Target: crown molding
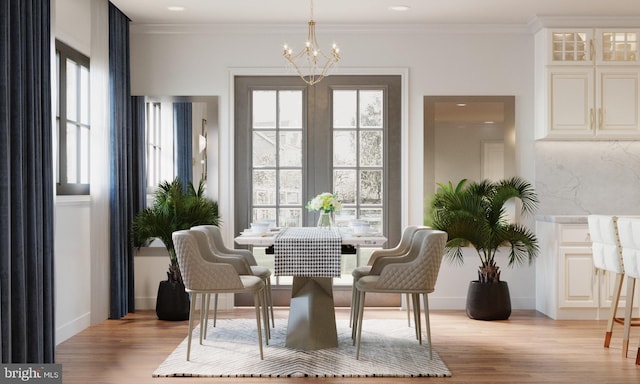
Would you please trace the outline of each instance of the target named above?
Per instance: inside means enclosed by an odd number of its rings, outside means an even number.
[[[317,26],[323,34],[327,33],[374,34],[381,34],[385,35],[394,34],[519,34],[531,34],[530,26],[522,24],[323,24]],[[132,34],[168,34],[172,35],[183,34],[264,34],[282,35],[292,33],[305,33],[307,29],[307,24],[141,24],[131,23],[130,30]]]
[[[531,32],[534,33],[544,28],[632,28],[640,28],[640,16],[614,17],[571,17],[547,15],[549,16],[537,16],[528,23]]]

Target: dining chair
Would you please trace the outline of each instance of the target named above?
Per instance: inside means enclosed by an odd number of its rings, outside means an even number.
[[[625,273],[627,277],[627,287],[623,337],[622,354],[625,359],[628,355],[628,350],[630,327],[640,325],[640,319],[632,317],[635,288],[637,279],[640,279],[640,218],[636,217],[620,217],[617,221],[618,232],[622,249],[622,257],[625,268]],[[636,354],[635,364],[640,366],[640,342]]]
[[[187,354],[186,361],[190,360],[193,325],[196,305],[198,295],[201,295],[200,329],[200,344],[202,344],[203,337],[204,305],[204,298],[205,294],[234,293],[250,293],[254,295],[258,341],[261,359],[263,359],[263,353],[261,319],[261,307],[264,314],[263,318],[267,316],[263,292],[265,286],[264,281],[257,276],[239,275],[231,264],[223,263],[215,263],[205,260],[199,252],[197,242],[191,230],[180,230],[172,233],[176,254],[186,291],[191,294],[189,318]],[[265,318],[264,327],[268,326]]]
[[[201,256],[208,262],[217,263],[226,263],[232,265],[239,275],[253,275],[251,268],[245,258],[234,255],[229,255],[219,254],[216,249],[211,246],[211,239],[206,228],[198,227],[193,227],[191,233],[195,239]],[[202,309],[204,312],[203,333],[206,340],[208,321],[208,316],[210,308],[210,294],[205,294],[203,298],[205,303]],[[214,310],[213,324],[215,328],[217,319],[218,294],[214,294]],[[270,331],[268,326],[265,333],[266,333],[267,346],[270,338]],[[266,304],[266,295],[265,302]]]
[[[421,293],[424,298],[424,311],[430,360],[433,358],[428,303],[428,294],[434,291],[447,239],[447,233],[439,230],[432,230],[428,231],[417,231],[412,238],[410,251],[406,258],[412,257],[411,252],[417,248],[417,254],[410,261],[396,262],[389,257],[382,266],[379,274],[363,276],[355,283],[358,295],[357,318],[355,323],[356,333],[356,359],[359,359],[364,310],[366,292],[411,294],[414,299],[414,316],[418,333],[418,340],[421,345],[422,339],[420,319],[420,302],[417,298]]]
[[[409,250],[412,238],[416,231],[421,230],[428,229],[430,227],[410,225],[404,228],[399,242],[395,247],[386,249],[377,249],[372,252],[368,261],[367,265],[359,266],[353,269],[352,274],[353,281],[352,284],[352,304],[350,314],[350,323],[353,329],[356,316],[355,308],[357,307],[358,296],[355,286],[358,280],[362,277],[370,274],[374,263],[378,258],[387,257],[396,257],[405,255]],[[410,304],[409,295],[406,295],[406,299],[407,318],[410,326]]]
[[[271,272],[267,267],[259,266],[252,252],[246,249],[234,249],[228,248],[225,244],[219,227],[212,225],[199,225],[191,228],[200,231],[206,234],[209,241],[209,245],[214,252],[218,255],[226,257],[232,257],[244,259],[248,265],[250,270],[250,274],[260,277],[265,283],[265,288],[264,293],[266,302],[270,312],[270,323],[273,328],[275,326],[273,305],[271,289]],[[218,295],[214,295],[214,327],[216,323]]]
[[[622,324],[624,319],[616,317],[622,286],[624,280],[625,270],[622,258],[622,252],[617,224],[618,217],[609,215],[589,215],[587,219],[592,246],[592,252],[594,265],[597,270],[605,271],[615,274],[615,280],[613,288],[613,296],[611,302],[611,307],[604,339],[604,347],[608,349],[611,341],[614,323]]]

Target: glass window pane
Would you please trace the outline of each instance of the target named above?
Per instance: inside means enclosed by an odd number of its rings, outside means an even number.
[[[276,209],[274,208],[270,208],[263,207],[259,208],[253,208],[252,222],[256,222],[263,219],[275,219],[276,217]]]
[[[280,148],[279,153],[279,157],[280,166],[287,167],[302,167],[302,131],[282,131],[280,134],[280,140],[279,144]]]
[[[336,212],[334,216],[335,224],[340,227],[350,227],[351,221],[357,219],[357,212],[356,208],[348,208],[343,205],[342,209],[340,211]]]
[[[276,205],[276,170],[254,170],[253,173],[252,183],[253,187],[253,205]]]
[[[344,90],[346,91],[335,90],[333,93],[333,128],[352,128],[356,127],[357,105],[357,91],[353,90]]]
[[[280,178],[279,180],[280,184],[279,188],[280,200],[279,205],[302,205],[302,170],[284,170],[280,172]]]
[[[281,128],[302,128],[302,91],[279,91],[279,112],[280,110],[279,120]]]
[[[357,188],[357,170],[334,170],[333,184],[334,188],[334,193],[337,194],[339,200],[344,204],[356,204]]]
[[[265,128],[276,128],[276,91],[253,91],[252,108],[253,125],[254,129]]]
[[[89,184],[89,179],[90,159],[89,155],[90,141],[90,130],[85,127],[81,127],[80,130],[81,137],[80,156],[80,164],[79,162],[80,170],[80,184]]]
[[[80,93],[80,109],[81,107],[80,116],[80,120],[82,124],[90,125],[89,104],[89,97],[90,93],[89,82],[89,70],[85,67],[80,67]]]
[[[78,161],[78,145],[77,140],[78,140],[76,132],[77,132],[77,128],[74,124],[68,123],[66,133],[66,146],[67,164],[66,168],[67,172],[67,183],[78,183],[78,179],[77,177],[78,171],[77,167]]]
[[[383,148],[382,131],[362,131],[360,134],[360,166],[371,166],[382,167],[383,163]]]
[[[365,171],[361,171],[360,182],[360,202],[364,204],[382,204],[382,170],[367,170]]]
[[[302,226],[302,208],[280,208],[279,213],[279,217],[278,226],[283,227],[298,227]]]
[[[383,91],[379,90],[373,91],[360,91],[360,128],[382,128],[383,115],[382,113]]]
[[[253,164],[254,167],[276,167],[276,131],[254,131],[253,136],[252,150]]]
[[[357,166],[356,131],[336,131],[333,132],[333,165],[337,167],[351,166],[353,167]]]
[[[67,94],[66,105],[67,103],[67,120],[74,121],[78,121],[78,113],[77,109],[78,97],[77,92],[78,88],[77,79],[77,74],[78,66],[74,61],[67,59],[66,70],[67,82],[66,86]]]
[[[370,224],[373,231],[380,232],[382,231],[383,213],[382,208],[366,208],[360,210],[360,220],[364,220]]]

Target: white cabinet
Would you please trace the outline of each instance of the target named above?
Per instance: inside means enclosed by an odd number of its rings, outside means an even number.
[[[586,217],[564,219],[560,217],[546,220],[536,220],[536,235],[539,241],[540,253],[536,263],[536,309],[551,318],[567,320],[571,319],[582,320],[607,319],[613,295],[615,275],[610,273],[596,270],[592,262],[591,244]],[[618,317],[623,316],[625,303],[624,298],[625,289],[624,286],[619,304]]]
[[[542,30],[536,37],[536,139],[640,139],[640,65],[638,51],[638,41],[640,34],[637,30]]]

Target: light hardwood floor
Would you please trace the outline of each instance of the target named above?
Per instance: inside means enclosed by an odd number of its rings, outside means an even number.
[[[402,384],[419,382],[456,384],[469,383],[640,383],[640,366],[634,365],[640,332],[637,327],[632,329],[629,356],[625,359],[621,357],[622,326],[616,325],[610,349],[603,348],[605,321],[554,321],[534,311],[514,311],[509,320],[488,322],[468,319],[463,311],[431,311],[433,345],[453,374],[451,378],[381,379],[332,378],[279,379],[261,378],[152,378],[152,372],[186,336],[187,322],[170,322],[157,320],[153,311],[141,311],[120,320],[110,320],[86,330],[59,345],[57,349],[57,362],[63,364],[63,380],[64,384],[109,383],[163,384],[206,383],[336,383],[345,384],[369,382]],[[405,312],[395,309],[368,309],[365,313],[366,318],[406,318]],[[239,317],[254,318],[251,308],[220,312],[220,317]],[[348,318],[348,308],[337,308],[337,318]],[[277,309],[276,316],[286,318],[287,309]],[[265,356],[270,352],[266,346]]]

